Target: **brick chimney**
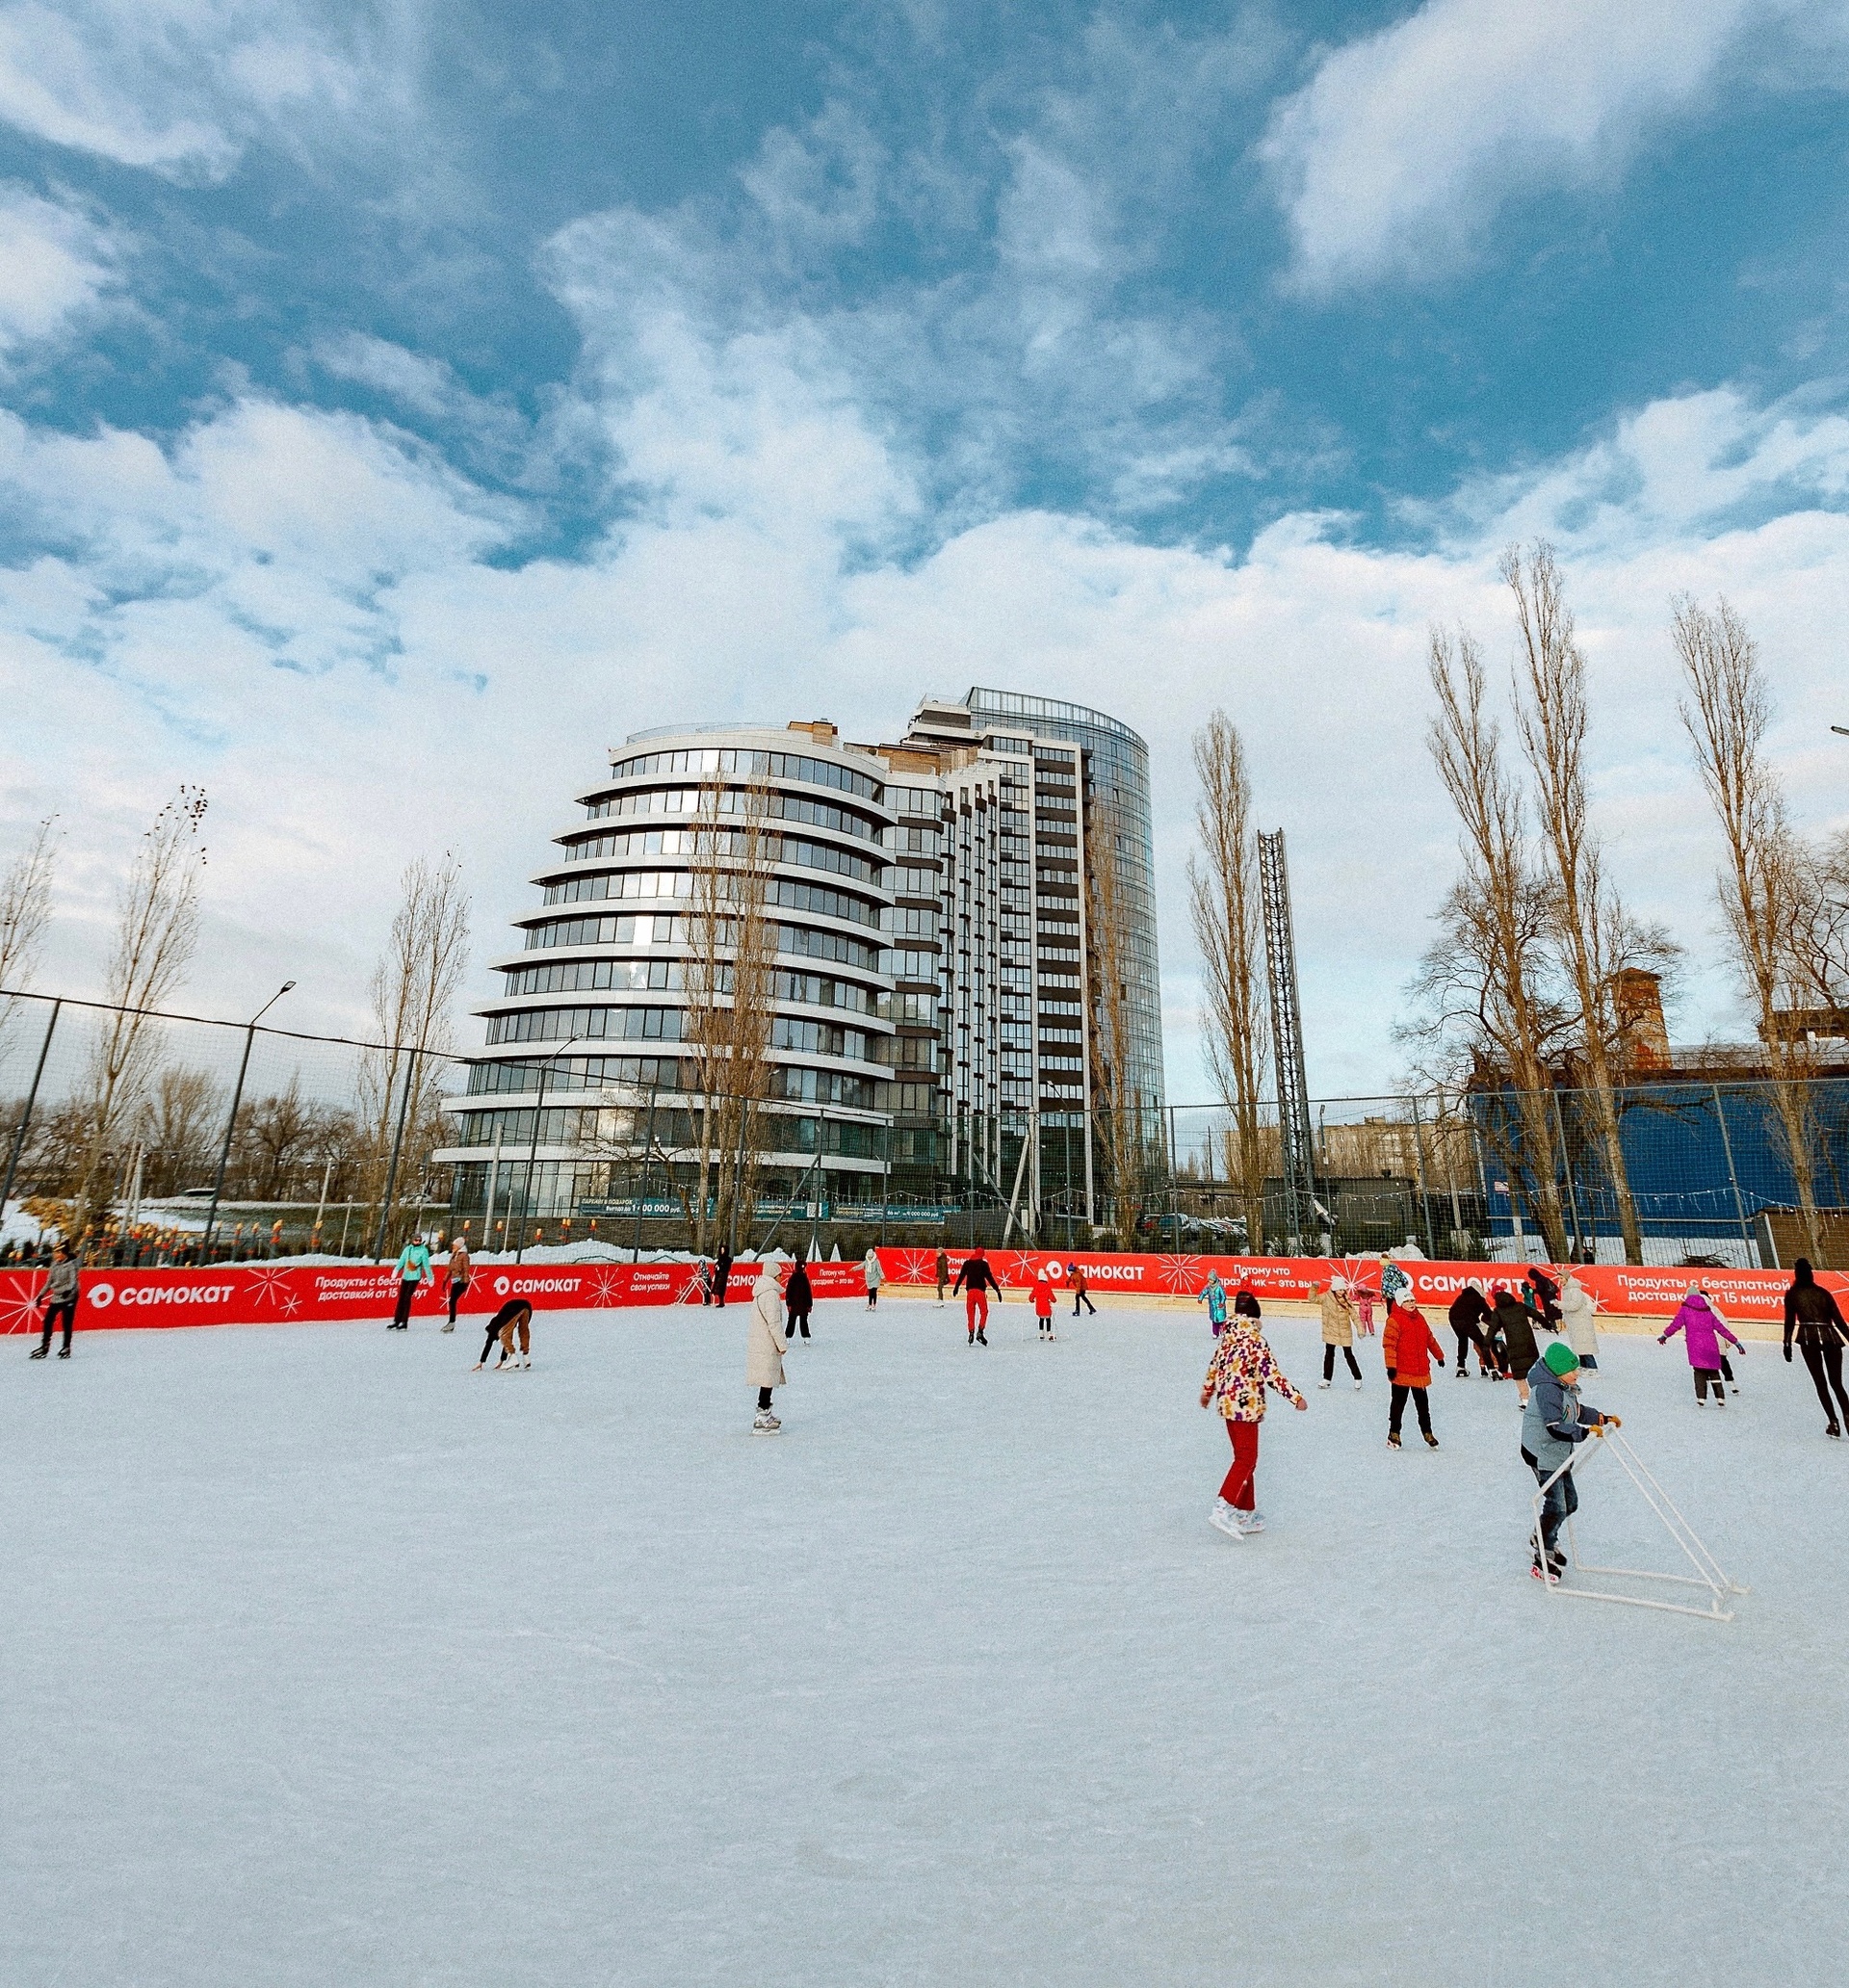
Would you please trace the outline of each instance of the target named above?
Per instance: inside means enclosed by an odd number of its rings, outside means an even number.
[[[1637,1076],[1664,1073],[1673,1066],[1661,997],[1660,976],[1642,968],[1623,969],[1615,977],[1613,990],[1615,1009],[1621,1032],[1623,1062],[1628,1074]]]

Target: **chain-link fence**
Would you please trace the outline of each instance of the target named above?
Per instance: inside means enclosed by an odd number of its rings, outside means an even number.
[[[307,1255],[367,1259],[394,1254],[409,1233],[462,1235],[490,1254],[599,1242],[626,1253],[779,1247],[857,1254],[871,1244],[995,1244],[1289,1254],[1417,1248],[1433,1257],[1625,1261],[1628,1219],[1635,1254],[1654,1264],[1785,1265],[1802,1252],[1832,1268],[1849,1260],[1849,1079],[1806,1084],[1798,1118],[1815,1218],[1802,1213],[1788,1097],[1757,1081],[1658,1082],[1618,1095],[1618,1158],[1590,1095],[1425,1094],[1313,1102],[1315,1196],[1309,1210],[1285,1190],[1274,1112],[1241,1124],[1223,1105],[1147,1108],[1127,1121],[1065,1108],[919,1128],[783,1094],[756,1101],[739,1153],[714,1155],[689,1064],[677,1056],[561,1054],[508,1063],[178,1014],[134,1013],[69,999],[16,995],[0,999],[0,1149],[9,1204],[0,1262],[56,1230],[102,1261],[163,1263]]]

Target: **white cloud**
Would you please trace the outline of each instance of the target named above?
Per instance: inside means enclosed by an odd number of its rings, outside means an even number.
[[[73,207],[40,197],[16,185],[0,183],[0,364],[23,348],[60,335],[74,322],[89,316],[117,284],[123,244],[113,231]]]
[[[1324,56],[1308,85],[1278,107],[1260,153],[1271,167],[1294,240],[1294,277],[1309,288],[1335,287],[1395,272],[1416,275],[1448,270],[1475,250],[1503,198],[1531,186],[1586,187],[1615,174],[1657,122],[1701,101],[1744,30],[1755,24],[1823,11],[1801,0],[1681,0],[1673,8],[1623,4],[1623,0],[1429,0],[1408,18]]]
[[[407,109],[407,83],[418,58],[422,0],[381,0],[354,9],[337,28],[324,10],[298,0],[69,0],[55,9],[35,0],[0,6],[0,121],[53,144],[188,181],[215,180],[228,172],[252,136],[267,131],[299,144],[319,118],[386,120],[402,137]]]

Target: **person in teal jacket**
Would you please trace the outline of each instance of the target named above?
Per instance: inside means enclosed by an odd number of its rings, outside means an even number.
[[[430,1252],[420,1237],[414,1237],[404,1246],[396,1266],[400,1286],[393,1321],[388,1329],[407,1330],[410,1311],[415,1295],[423,1283],[433,1278]]]
[[[1210,1271],[1207,1282],[1197,1296],[1197,1303],[1207,1304],[1213,1337],[1218,1338],[1225,1326],[1227,1318],[1227,1293],[1216,1271]]]

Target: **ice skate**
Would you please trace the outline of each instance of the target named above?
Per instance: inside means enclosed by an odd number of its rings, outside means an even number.
[[[523,1369],[530,1370],[532,1366],[531,1357],[525,1357],[521,1363]]]
[[[1358,1392],[1363,1390],[1363,1380],[1358,1377],[1353,1382],[1353,1389]]]
[[[759,1412],[754,1418],[752,1427],[754,1433],[763,1434],[772,1434],[780,1430],[781,1424],[779,1419],[767,1410]]]
[[[1434,1434],[1427,1432],[1422,1438],[1429,1449],[1435,1450],[1439,1448],[1438,1441]]]
[[[61,1359],[69,1359],[71,1352],[71,1348],[67,1346],[60,1348],[57,1357]]]
[[[49,1350],[49,1347],[41,1347],[31,1351],[29,1357],[36,1360],[47,1358]]]
[[[1839,1439],[1841,1431],[1837,1424],[1833,1421],[1827,1426],[1826,1432],[1827,1437]]]
[[[988,1345],[984,1331],[978,1331],[977,1335],[977,1344],[986,1347]]]
[[[1395,1451],[1401,1450],[1401,1436],[1396,1432],[1390,1432],[1387,1440],[1389,1448]]]
[[[1331,1381],[1328,1379],[1322,1379],[1316,1383],[1318,1390],[1328,1390],[1331,1386]]]
[[[1262,1515],[1256,1511],[1239,1515],[1238,1530],[1242,1535],[1249,1535],[1263,1531],[1264,1522]]]
[[[1244,1537],[1238,1512],[1223,1501],[1217,1501],[1210,1513],[1210,1522],[1228,1536],[1237,1539]]]

